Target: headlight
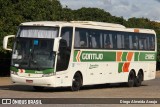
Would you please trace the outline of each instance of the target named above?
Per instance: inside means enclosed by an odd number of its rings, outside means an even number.
[[[55,73],[52,73],[48,74],[43,74],[42,77],[49,77],[55,75]]]
[[[11,71],[11,74],[18,75],[18,73],[14,71]]]

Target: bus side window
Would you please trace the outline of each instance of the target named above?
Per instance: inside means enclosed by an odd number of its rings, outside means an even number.
[[[154,36],[149,36],[149,50],[155,50],[155,46],[154,43],[155,45],[155,40]]]
[[[139,49],[142,50],[147,50],[147,40],[146,36],[141,35],[140,37],[139,35]]]
[[[116,36],[117,36],[117,47],[118,49],[122,49],[122,35],[118,33]]]
[[[117,34],[112,34],[113,45],[113,49],[117,49]]]
[[[97,44],[96,39],[93,35],[91,38],[92,44],[92,48],[97,48]]]
[[[95,30],[90,30],[92,31],[91,40],[91,44],[92,44],[91,48],[102,48],[102,43],[101,45],[102,39],[101,41],[102,37],[100,36],[103,36],[99,33],[103,32],[101,30],[97,30],[93,29]]]
[[[132,36],[133,49],[136,49],[137,51],[138,47],[138,40],[137,36],[133,35],[135,36]]]
[[[89,46],[89,33],[87,31],[89,30],[81,28],[76,28],[75,33],[74,47],[77,48],[88,48]]]
[[[124,49],[129,50],[130,50],[130,43],[129,36],[128,35],[124,35]]]
[[[112,42],[112,35],[110,34],[104,34],[104,48],[107,49],[111,49],[113,47]]]
[[[133,41],[132,36],[133,35],[129,35],[129,49],[131,49],[132,51],[133,47],[133,44],[132,41],[133,43],[132,39]]]

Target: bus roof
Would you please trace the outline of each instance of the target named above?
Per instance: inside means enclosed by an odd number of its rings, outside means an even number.
[[[69,22],[57,21],[39,21],[35,22],[27,22],[19,24],[22,26],[57,26],[62,25],[67,23]]]
[[[82,25],[86,25],[99,26],[106,27],[121,28],[125,28],[125,26],[119,24],[109,23],[100,22],[88,21],[72,21],[68,22],[62,21],[40,21],[38,22],[29,22],[21,23],[22,27],[23,25],[26,26],[35,26],[33,25],[38,26],[54,26],[59,25],[57,26],[62,25],[74,25],[72,24],[76,25],[74,24]]]
[[[118,24],[111,23],[101,22],[87,21],[71,21],[71,23],[78,24],[86,25],[99,26],[106,27],[119,28],[125,28],[125,26]]]
[[[126,28],[125,26],[118,24],[110,23],[102,22],[86,21],[69,21],[71,22],[63,21],[38,21],[36,22],[29,22],[21,23],[20,26],[76,26],[80,27],[78,26],[84,27],[84,26],[93,28],[93,27],[97,29],[98,27],[101,28],[105,29],[108,28],[106,29],[111,28],[108,30],[122,31],[126,32],[130,32],[145,33],[150,33],[155,34],[155,31],[150,29],[136,28]]]

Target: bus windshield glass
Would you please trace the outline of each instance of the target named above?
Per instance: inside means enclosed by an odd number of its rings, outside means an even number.
[[[44,69],[53,68],[54,66],[55,57],[55,53],[53,52],[54,38],[58,36],[58,28],[50,27],[21,27],[17,36],[15,40],[12,56],[12,60],[11,62],[12,66],[23,69],[31,69],[40,70]]]

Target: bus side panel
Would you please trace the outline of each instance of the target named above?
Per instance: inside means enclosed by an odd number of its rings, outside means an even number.
[[[107,78],[104,79],[106,79],[105,82],[107,83],[111,83],[124,82],[126,77],[126,73],[120,72],[118,72],[118,65],[119,67],[118,63],[114,62],[111,62],[106,65],[108,65],[107,70]]]
[[[70,73],[71,75],[70,74],[71,77],[70,78],[72,79],[71,82],[73,79],[73,78],[76,72],[80,72],[82,74],[83,84],[84,85],[91,81],[88,76],[87,73],[87,71],[88,63],[82,62],[73,62],[70,67],[72,69],[68,72],[72,72]]]
[[[103,62],[90,62],[88,65],[86,72],[87,73],[88,81],[85,81],[85,84],[88,85],[97,84],[101,84],[108,83],[116,79],[112,76],[115,76],[116,68],[117,64],[113,63]]]
[[[148,71],[146,76],[144,76],[144,80],[146,80],[155,79],[156,73],[156,62],[152,62],[148,63]]]

